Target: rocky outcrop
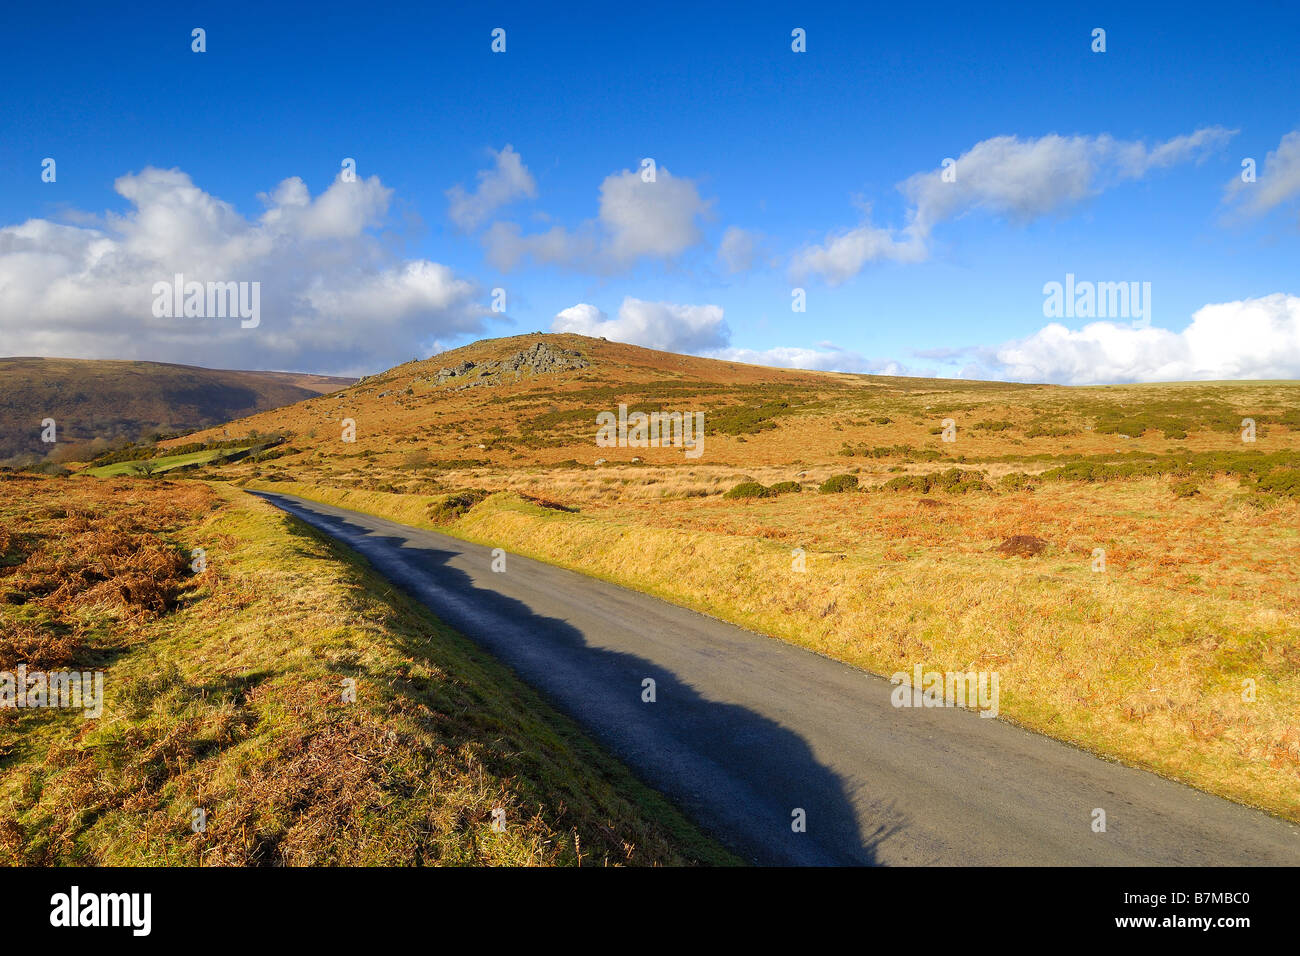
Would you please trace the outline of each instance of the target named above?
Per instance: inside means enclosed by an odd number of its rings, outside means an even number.
[[[455,391],[480,386],[493,386],[533,375],[586,368],[591,363],[576,351],[553,347],[544,342],[538,342],[529,348],[498,361],[475,363],[467,360],[453,367],[440,369],[434,380],[436,385],[453,383]]]

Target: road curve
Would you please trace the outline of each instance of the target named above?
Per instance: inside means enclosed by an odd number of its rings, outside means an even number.
[[[1300,827],[1141,771],[1121,766],[1004,722],[954,708],[894,708],[888,680],[631,590],[509,553],[504,574],[492,571],[492,548],[293,496],[258,492],[261,497],[361,553],[380,573],[425,603],[438,617],[489,650],[742,858],[761,864],[1014,865],[1300,865]],[[1092,831],[1095,807],[1106,811],[1106,832]],[[654,703],[642,700],[646,677],[654,680]],[[795,833],[796,810],[802,810],[807,830]]]

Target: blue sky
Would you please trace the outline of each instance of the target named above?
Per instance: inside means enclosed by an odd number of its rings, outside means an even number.
[[[1099,4],[1059,9],[874,8],[871,4],[574,5],[549,13],[536,4],[138,4],[128,13],[9,5],[0,17],[0,60],[7,105],[0,117],[0,324],[2,353],[148,358],[201,364],[363,373],[476,338],[564,326],[671,348],[781,364],[1080,382],[1178,377],[1299,377],[1300,140],[1295,51],[1300,13],[1264,3],[1227,14],[1220,6]],[[189,279],[261,281],[264,301],[258,328],[150,316],[151,283],[187,268]],[[1128,316],[1052,319],[1044,316],[1044,285],[1070,273],[1085,281],[1150,283],[1150,328]],[[347,156],[355,159],[363,195],[323,202]],[[447,193],[459,184],[469,196],[487,189],[458,226]],[[1257,160],[1258,182],[1238,185],[1243,157]],[[957,158],[955,184],[937,179],[943,158]],[[506,290],[506,313],[489,312],[492,288]],[[506,29],[506,53],[490,51],[492,28]],[[656,183],[639,178],[643,157],[656,160]],[[191,51],[191,28],[206,30],[206,52]],[[790,50],[794,27],[807,31],[807,52]],[[1091,51],[1093,28],[1106,29],[1106,52]],[[794,287],[806,290],[806,312],[790,310]],[[57,160],[56,181],[42,182],[43,158]],[[275,205],[307,212],[261,221]],[[280,192],[296,176],[307,192]],[[1255,339],[1224,349],[1244,329]]]

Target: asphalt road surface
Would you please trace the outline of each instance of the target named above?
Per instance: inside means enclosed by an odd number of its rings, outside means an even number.
[[[1108,762],[1061,743],[961,708],[893,707],[889,680],[624,588],[507,552],[505,573],[492,571],[493,549],[375,517],[286,495],[262,493],[262,497],[362,554],[380,573],[418,598],[442,620],[488,649],[711,833],[745,859],[761,864],[1010,865],[1300,865],[1300,827],[1147,773]],[[1095,809],[1105,810],[1105,833],[1092,829]],[[654,703],[642,700],[646,678],[654,680]]]

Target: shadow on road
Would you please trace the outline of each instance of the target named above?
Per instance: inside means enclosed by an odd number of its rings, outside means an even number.
[[[380,573],[430,608],[440,619],[493,653],[629,766],[651,786],[669,796],[701,826],[748,861],[767,864],[817,865],[836,864],[875,865],[877,845],[903,826],[890,808],[879,808],[880,821],[864,832],[842,779],[817,761],[803,737],[748,707],[707,699],[681,676],[637,654],[592,645],[582,630],[563,619],[538,613],[524,601],[476,584],[473,576],[450,562],[478,561],[476,544],[445,546],[446,538],[426,531],[272,493],[251,492],[358,552]],[[643,701],[646,678],[654,680],[654,703]],[[792,825],[801,809],[807,830],[797,833]],[[625,621],[626,630],[635,634],[639,622]]]

